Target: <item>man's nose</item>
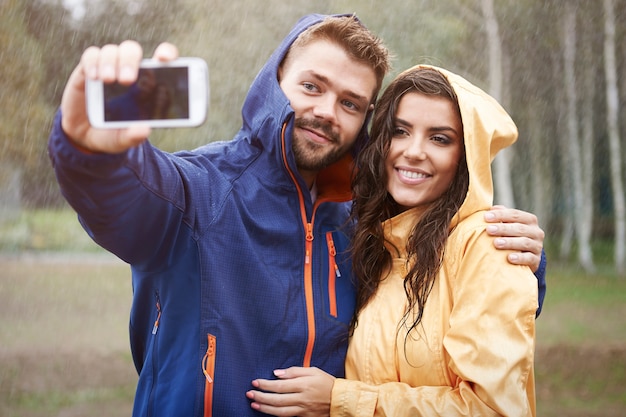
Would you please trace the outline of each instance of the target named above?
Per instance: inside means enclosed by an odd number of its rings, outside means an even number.
[[[319,97],[314,107],[313,111],[315,116],[330,121],[334,123],[336,121],[337,113],[336,109],[337,103],[337,99],[331,95],[327,95],[323,97]]]

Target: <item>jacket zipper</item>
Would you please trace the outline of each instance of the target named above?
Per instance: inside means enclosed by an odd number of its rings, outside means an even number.
[[[287,161],[285,138],[285,131],[288,123],[284,123],[281,134],[281,145],[283,162],[293,182],[297,189],[301,216],[301,219],[306,231],[305,242],[304,284],[307,316],[307,323],[308,329],[307,338],[307,342],[303,359],[303,367],[310,367],[316,335],[315,329],[315,325],[312,274],[312,266],[311,262],[314,236],[313,231],[315,212],[317,204],[314,205],[311,221],[309,222],[307,217],[303,191],[298,182]]]
[[[337,310],[336,287],[336,278],[340,278],[341,274],[337,264],[336,263],[336,250],[332,234],[330,231],[326,233],[326,238],[328,247],[329,261],[328,290],[329,298],[329,313],[332,317],[337,318]]]
[[[304,286],[307,312],[308,336],[307,343],[303,363],[303,367],[310,367],[315,338],[315,316],[313,295],[312,274],[312,266],[311,261],[314,235],[313,237],[313,225],[312,222],[306,224],[305,254]]]
[[[202,363],[202,369],[206,379],[205,385],[204,402],[204,417],[212,417],[213,390],[214,384],[215,359],[216,353],[216,337],[211,334],[207,334],[208,341],[208,345],[206,353],[203,358]]]
[[[157,340],[156,336],[159,328],[162,311],[159,292],[157,289],[155,292],[155,304],[157,312],[157,316],[155,321],[153,325],[152,333],[153,337],[152,346],[152,367],[154,374],[152,384],[152,388],[150,392],[150,399],[149,403],[148,416],[150,416],[154,413],[152,407],[153,403],[152,398],[154,394],[154,390],[157,385],[158,374],[157,353]]]

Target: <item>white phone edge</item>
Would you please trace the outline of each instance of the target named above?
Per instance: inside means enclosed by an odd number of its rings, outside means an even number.
[[[189,68],[189,119],[171,119],[128,121],[104,121],[103,81],[99,80],[86,80],[85,88],[87,113],[89,121],[92,127],[100,129],[121,129],[137,125],[148,126],[154,128],[165,128],[196,127],[204,123],[207,117],[209,98],[209,83],[207,63],[201,58],[195,57],[181,57],[173,61],[165,62],[149,59],[141,60],[140,68],[173,67],[179,67],[184,66]]]

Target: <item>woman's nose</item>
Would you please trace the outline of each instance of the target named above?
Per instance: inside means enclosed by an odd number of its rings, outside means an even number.
[[[415,136],[410,138],[410,142],[408,142],[404,152],[404,156],[410,159],[416,159],[421,160],[426,159],[426,154],[424,144],[424,140],[421,138]]]

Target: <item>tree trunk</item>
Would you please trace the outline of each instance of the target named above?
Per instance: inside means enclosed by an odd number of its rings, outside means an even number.
[[[584,215],[584,208],[585,202],[590,200],[592,196],[584,195],[583,178],[592,173],[583,172],[580,141],[578,131],[577,102],[577,87],[575,74],[576,52],[576,5],[568,2],[565,6],[565,12],[563,18],[564,83],[566,95],[567,139],[566,144],[568,152],[568,163],[566,167],[573,195],[573,212],[575,221],[574,227],[578,244],[578,259],[582,267],[588,272],[593,272],[595,268],[593,262],[590,241],[590,225]]]
[[[537,217],[542,228],[546,227],[545,222],[549,217],[548,213],[552,210],[551,203],[552,199],[550,197],[552,193],[549,190],[553,188],[553,184],[550,180],[550,176],[546,175],[546,170],[544,167],[549,165],[546,156],[546,152],[536,151],[545,148],[544,144],[542,143],[545,139],[544,129],[541,123],[541,114],[542,109],[538,106],[529,108],[528,141],[531,147],[530,170],[529,175],[531,180],[530,187],[530,198],[532,210]]]
[[[615,263],[618,274],[624,274],[624,267],[626,228],[624,193],[622,178],[620,141],[618,121],[619,113],[619,96],[617,80],[617,74],[615,36],[615,17],[613,0],[604,0],[604,20],[605,28],[604,51],[604,58],[606,85],[607,113],[607,123],[610,151],[610,162],[611,172],[613,205],[615,220]]]
[[[486,29],[489,54],[489,93],[502,104],[503,79],[502,60],[502,49],[498,23],[494,11],[494,7],[493,0],[481,0],[482,10]],[[515,207],[515,202],[513,192],[513,187],[511,179],[510,164],[511,153],[510,148],[506,148],[498,153],[494,161],[493,170],[496,201],[498,204],[502,204],[508,207]]]
[[[583,56],[582,105],[582,115],[581,119],[582,125],[581,149],[582,153],[582,188],[583,192],[581,231],[580,229],[581,240],[591,242],[593,230],[594,210],[594,205],[593,180],[595,176],[594,161],[594,102],[596,89],[595,84],[596,74],[599,68],[594,57],[593,43],[591,38],[592,34],[595,29],[591,26],[587,19],[585,19],[583,34],[584,34],[584,39],[582,47]],[[587,259],[595,270],[591,248],[589,246]],[[579,257],[584,256],[579,251]]]
[[[554,94],[554,102],[560,104],[554,107],[556,123],[555,135],[557,140],[556,155],[558,159],[558,166],[560,181],[556,202],[557,214],[561,230],[559,253],[559,259],[563,261],[569,260],[572,248],[574,238],[573,197],[571,190],[573,190],[572,179],[568,171],[570,165],[569,158],[567,128],[566,124],[567,120],[567,109],[561,103],[567,103],[567,96],[565,88],[556,88]],[[561,54],[550,57],[549,67],[553,71],[552,79],[557,80],[562,80],[564,72],[564,61]]]

